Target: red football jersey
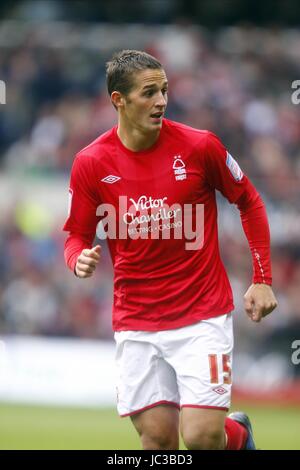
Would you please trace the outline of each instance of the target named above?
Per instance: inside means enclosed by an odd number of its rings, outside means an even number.
[[[215,189],[219,190],[232,203],[237,203],[241,211],[242,221],[253,254],[254,282],[271,283],[268,225],[263,204],[256,190],[218,138],[212,132],[199,130],[165,119],[159,137],[150,149],[138,152],[129,151],[119,139],[116,127],[101,136],[77,154],[72,169],[70,187],[70,213],[63,229],[70,232],[66,244],[65,254],[68,266],[73,270],[78,256],[83,248],[91,247],[99,221],[103,219],[104,231],[108,231],[108,244],[114,268],[113,330],[117,331],[124,330],[139,330],[154,331],[182,327],[204,319],[227,313],[234,309],[231,287],[219,253],[217,226],[217,211]],[[188,237],[198,227],[197,244]],[[253,231],[251,212],[255,213],[257,225]],[[104,232],[98,225],[97,233]]]

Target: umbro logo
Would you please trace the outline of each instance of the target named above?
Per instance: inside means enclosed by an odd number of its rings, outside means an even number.
[[[101,179],[101,181],[107,183],[112,184],[116,182],[121,179],[120,177],[112,175],[108,175],[110,176],[106,176],[105,178]]]
[[[222,394],[227,393],[227,390],[224,388],[220,386],[218,387],[216,387],[212,389],[215,392],[220,395],[224,395]]]

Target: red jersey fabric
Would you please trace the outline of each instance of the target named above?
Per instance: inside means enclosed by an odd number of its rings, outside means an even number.
[[[215,190],[219,190],[230,203],[236,203],[240,211],[242,223],[251,249],[253,261],[253,281],[271,284],[270,241],[268,222],[263,202],[258,193],[220,141],[212,132],[195,129],[179,123],[164,119],[159,138],[150,149],[138,152],[129,151],[119,139],[116,127],[105,133],[77,154],[72,167],[70,186],[71,202],[69,216],[63,229],[70,232],[65,244],[65,257],[67,265],[73,272],[78,257],[83,248],[91,248],[95,236],[97,224],[103,217],[96,214],[99,204],[111,204],[115,209],[117,218],[127,221],[126,229],[139,227],[138,223],[128,208],[138,209],[135,215],[145,214],[151,210],[157,213],[165,203],[169,206],[189,204],[195,221],[196,203],[204,206],[204,239],[200,249],[187,250],[185,238],[175,238],[174,231],[170,230],[170,239],[163,239],[161,230],[157,239],[143,239],[121,238],[117,227],[115,237],[107,238],[114,269],[113,329],[117,331],[126,330],[156,331],[182,327],[204,319],[228,313],[234,309],[232,291],[219,252],[217,225],[217,211]],[[161,228],[163,223],[176,221],[175,212],[164,212],[158,223]],[[128,205],[119,204],[120,196],[126,197]]]

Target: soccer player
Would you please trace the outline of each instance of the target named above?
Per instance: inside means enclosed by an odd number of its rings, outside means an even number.
[[[70,211],[63,229],[69,232],[65,245],[65,261],[78,278],[86,279],[92,276],[101,258],[101,245],[92,246],[100,220],[106,233],[114,270],[113,326],[117,348],[116,357],[118,372],[118,411],[121,416],[130,416],[145,449],[178,449],[180,431],[187,449],[255,449],[249,418],[242,411],[226,416],[230,405],[233,338],[232,326],[233,298],[230,284],[219,254],[217,224],[216,189],[237,206],[253,258],[253,282],[244,297],[246,313],[252,321],[259,322],[278,305],[271,287],[270,243],[269,228],[264,203],[254,187],[216,135],[206,130],[198,130],[164,118],[167,104],[168,84],[166,73],[159,61],[145,52],[127,50],[116,53],[107,64],[107,86],[111,101],[118,114],[118,124],[95,140],[77,154],[72,167],[70,186]]]

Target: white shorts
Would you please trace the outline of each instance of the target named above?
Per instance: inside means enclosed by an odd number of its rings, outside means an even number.
[[[155,332],[137,331],[123,331],[115,333],[115,339],[117,344],[116,357],[118,376],[117,391],[118,411],[121,416],[129,416],[160,404],[169,404],[178,408],[185,407],[211,408],[215,409],[228,410],[230,406],[231,392],[231,378],[233,339],[232,314],[230,313],[192,324],[182,328]]]

